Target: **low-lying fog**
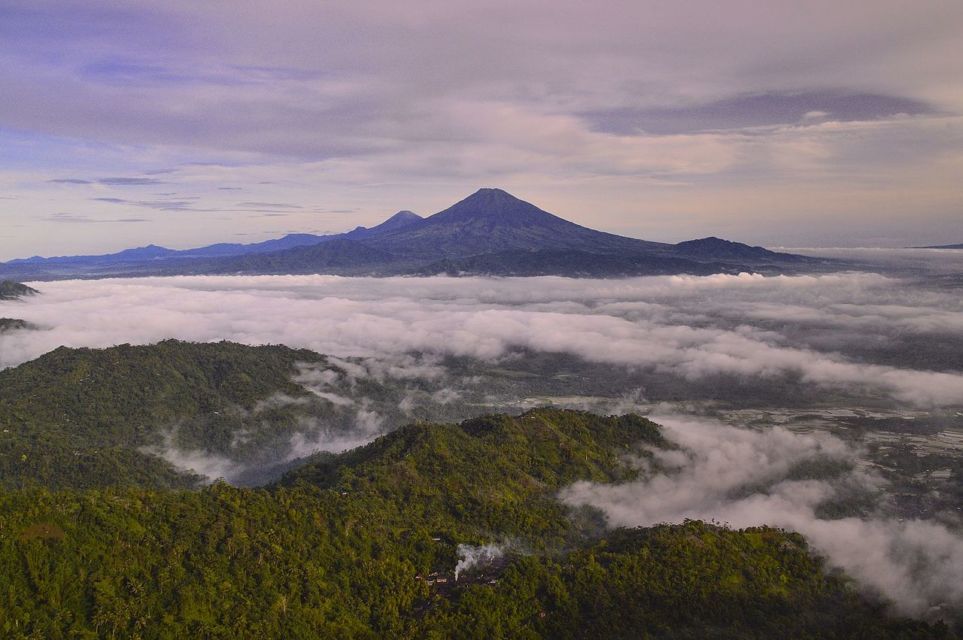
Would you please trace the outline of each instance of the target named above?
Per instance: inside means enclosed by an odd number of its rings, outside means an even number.
[[[405,386],[419,379],[418,393],[403,391],[396,414],[421,417],[417,403],[443,405],[451,418],[502,408],[515,409],[548,403],[607,411],[638,410],[651,413],[681,449],[657,456],[643,481],[620,486],[573,485],[559,497],[569,503],[599,507],[612,525],[636,525],[703,517],[745,526],[765,523],[801,531],[821,553],[869,588],[891,597],[907,612],[924,615],[934,607],[963,608],[963,542],[960,503],[963,391],[963,305],[959,266],[932,252],[889,260],[883,273],[857,272],[803,276],[715,275],[596,280],[555,278],[346,278],[327,276],[192,277],[35,283],[43,294],[20,302],[0,303],[0,316],[20,318],[41,328],[0,333],[0,367],[14,366],[62,345],[100,347],[173,338],[197,341],[231,340],[248,344],[281,343],[343,358],[368,357],[366,363],[342,361],[343,370]],[[291,442],[287,458],[359,444],[394,426],[388,411],[357,397],[357,432],[327,436],[316,425]],[[183,466],[216,476],[238,473],[237,460],[169,449],[160,453]],[[349,401],[321,373],[298,381],[332,403]]]
[[[801,385],[889,398],[918,408],[963,405],[963,305],[958,291],[924,286],[919,282],[865,272],[809,276],[732,275],[651,277],[620,280],[580,280],[551,277],[507,279],[471,278],[344,278],[327,276],[187,277],[38,283],[43,293],[3,312],[44,328],[39,331],[16,331],[0,337],[0,366],[16,365],[61,345],[102,347],[125,342],[146,343],[170,337],[200,341],[227,339],[249,344],[280,343],[340,356],[391,356],[411,351],[495,359],[515,349],[571,354],[592,362],[651,369],[694,381],[720,374],[753,380],[795,375]]]

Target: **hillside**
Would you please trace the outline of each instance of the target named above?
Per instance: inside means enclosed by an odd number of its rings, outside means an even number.
[[[616,480],[634,472],[620,462],[628,451],[646,455],[636,444],[661,445],[658,427],[636,416],[602,418],[578,412],[533,411],[518,417],[490,416],[454,425],[416,425],[391,433],[361,449],[317,461],[271,490],[238,489],[218,484],[200,491],[24,491],[0,493],[0,557],[2,628],[6,637],[407,638],[764,638],[952,638],[946,627],[888,617],[880,605],[861,597],[844,579],[827,573],[800,536],[768,528],[734,531],[702,523],[600,532],[597,516],[566,511],[552,496],[572,479]],[[476,544],[499,545],[489,561],[462,569],[457,581],[454,567]]]
[[[667,245],[623,237],[586,228],[553,215],[500,189],[482,189],[447,209],[405,228],[380,235],[369,242],[372,246],[394,253],[401,253],[423,259],[462,257],[507,251],[562,250],[576,250],[593,253],[636,252],[663,248]]]
[[[557,249],[553,250],[509,251],[490,253],[463,258],[449,258],[430,263],[419,270],[418,275],[443,275],[539,276],[563,274],[570,277],[599,278],[681,274],[698,275],[709,275],[714,273],[739,272],[742,268],[718,262],[700,262],[669,256],[656,256],[645,254],[600,254],[574,250]]]
[[[238,483],[258,483],[284,470],[270,468],[270,464],[286,458],[295,433],[310,433],[313,424],[323,424],[333,432],[354,428],[357,407],[337,405],[308,391],[293,379],[306,366],[330,371],[335,378],[340,370],[316,353],[279,346],[251,347],[232,343],[196,344],[171,340],[148,346],[123,345],[104,350],[60,348],[33,361],[0,372],[0,486],[85,487],[127,485],[168,487],[194,485],[199,478],[180,472],[156,454],[166,452],[214,458],[239,469]],[[387,406],[394,406],[400,400],[373,381],[353,383],[354,393],[375,399],[383,398]],[[329,391],[338,392],[338,382]]]
[[[285,274],[320,273],[347,275],[376,273],[389,268],[389,266],[401,262],[399,258],[385,251],[371,247],[359,241],[345,238],[337,238],[320,243],[277,252],[239,256],[201,265],[191,265],[191,271],[197,273],[234,273]]]
[[[413,424],[397,430],[361,448],[334,457],[322,456],[319,461],[309,462],[286,475],[281,482],[288,486],[304,483],[328,489],[370,496],[378,510],[397,510],[401,519],[421,522],[426,526],[460,531],[466,536],[479,529],[523,536],[539,547],[567,539],[579,530],[579,525],[565,518],[565,508],[553,498],[556,491],[580,478],[608,482],[633,478],[637,473],[620,458],[630,453],[645,455],[640,445],[665,445],[656,425],[638,416],[603,417],[577,412],[545,409],[531,411],[516,418],[500,415],[475,418],[457,425]],[[528,510],[524,526],[515,521],[517,509]]]

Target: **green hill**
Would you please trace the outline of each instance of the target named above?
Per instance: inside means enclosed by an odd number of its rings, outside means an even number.
[[[558,544],[582,533],[585,526],[596,527],[597,521],[573,521],[555,497],[557,491],[580,478],[609,483],[634,478],[638,472],[623,462],[626,454],[647,455],[642,445],[664,444],[656,424],[637,416],[603,417],[581,412],[539,409],[514,418],[502,415],[484,416],[454,425],[413,424],[395,431],[367,445],[338,456],[327,456],[295,469],[281,480],[284,485],[306,484],[365,497],[370,511],[394,511],[399,520],[419,522],[439,530],[453,528],[461,535],[470,535],[480,528],[524,537],[537,547]]]
[[[518,417],[490,416],[453,425],[415,425],[393,432],[360,449],[315,460],[271,489],[246,489],[217,484],[199,491],[154,491],[135,488],[52,492],[40,489],[0,493],[0,631],[9,638],[124,637],[155,638],[769,638],[951,638],[946,628],[887,617],[880,606],[861,598],[844,579],[827,573],[800,536],[767,528],[733,531],[697,522],[591,535],[587,514],[572,514],[552,499],[559,488],[575,479],[618,480],[635,473],[619,461],[662,443],[657,426],[636,416],[602,418],[585,413],[537,410]],[[454,576],[459,544],[503,543],[507,554],[497,562]]]
[[[230,343],[195,344],[170,340],[147,346],[124,345],[102,350],[61,348],[15,368],[0,371],[0,486],[86,487],[120,485],[168,487],[194,485],[197,477],[179,472],[153,453],[165,449],[217,456],[258,469],[259,465],[285,458],[292,435],[303,430],[305,416],[323,422],[334,429],[353,427],[354,411],[313,395],[292,380],[302,366],[322,367],[336,373],[341,370],[316,353],[279,346],[253,347]],[[374,397],[386,394],[376,382],[364,381],[354,384],[354,393]],[[266,402],[281,397],[286,402]]]

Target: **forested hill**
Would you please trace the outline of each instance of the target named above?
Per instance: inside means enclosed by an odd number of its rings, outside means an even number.
[[[25,285],[9,280],[0,280],[0,300],[15,300],[23,297],[37,294],[38,291]]]
[[[664,445],[657,426],[637,416],[603,418],[579,412],[535,410],[518,417],[489,416],[453,425],[411,424],[360,449],[314,461],[269,490],[233,488],[220,483],[199,491],[152,491],[137,489],[66,491],[28,490],[0,493],[0,612],[3,637],[278,638],[883,638],[953,638],[945,627],[888,617],[883,608],[859,595],[845,580],[827,573],[800,536],[768,528],[734,531],[701,523],[602,532],[597,514],[569,511],[552,498],[560,488],[578,477],[610,482],[638,473],[622,463],[628,453],[645,456],[648,447]],[[497,544],[504,554],[453,575],[468,545]]]
[[[642,445],[664,445],[658,426],[638,416],[604,417],[579,412],[543,409],[528,412],[516,418],[500,415],[479,417],[457,425],[413,424],[397,430],[361,448],[336,456],[322,455],[319,460],[297,468],[281,480],[287,486],[305,483],[323,488],[369,496],[376,511],[395,510],[403,521],[416,521],[469,535],[480,530],[522,536],[538,547],[561,542],[584,533],[579,527],[598,524],[574,522],[565,517],[566,510],[555,498],[556,491],[580,479],[610,482],[634,478],[638,472],[623,461],[626,454],[645,455]]]
[[[40,292],[32,288],[22,284],[8,280],[0,280],[0,301],[15,301],[27,296],[35,295]],[[21,319],[4,317],[0,316],[0,334],[10,331],[24,330],[37,328],[35,326]]]
[[[301,367],[314,366],[336,373],[341,370],[316,353],[279,346],[252,347],[228,342],[201,344],[169,340],[154,345],[138,346],[123,345],[107,349],[58,349],[18,367],[0,371],[0,486],[83,487],[129,485],[164,487],[193,485],[199,478],[178,471],[151,451],[165,447],[247,463],[256,468],[259,461],[281,459],[288,442],[302,424],[298,419],[307,416],[328,420],[331,426],[352,427],[354,414],[310,393],[293,380]],[[359,383],[358,392],[378,396],[379,385],[371,381]]]

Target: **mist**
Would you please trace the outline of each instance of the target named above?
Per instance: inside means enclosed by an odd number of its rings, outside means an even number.
[[[654,416],[666,435],[679,449],[651,451],[653,457],[640,460],[642,480],[616,485],[577,482],[561,492],[560,499],[571,506],[592,506],[601,510],[611,526],[647,526],[693,519],[722,522],[737,528],[767,525],[789,529],[803,534],[817,553],[825,556],[830,565],[844,570],[868,591],[893,601],[901,613],[924,615],[963,607],[963,536],[943,522],[896,518],[888,509],[887,481],[873,470],[859,463],[860,451],[827,433],[799,434],[777,427],[759,431],[679,416]],[[852,511],[854,505],[862,505],[862,515],[832,518],[832,504],[842,504]]]
[[[403,375],[429,377],[443,375],[436,361],[405,362],[411,354],[468,357],[493,362],[516,350],[568,354],[592,362],[646,370],[694,381],[720,376],[761,381],[790,376],[803,386],[878,397],[919,408],[963,405],[963,377],[957,356],[963,327],[963,305],[955,290],[924,286],[911,279],[856,272],[824,275],[764,277],[756,274],[648,277],[619,280],[583,280],[552,277],[503,279],[485,278],[345,278],[328,276],[185,277],[39,283],[42,295],[0,307],[0,314],[21,318],[42,328],[0,334],[0,367],[14,366],[60,346],[105,347],[121,343],[145,344],[168,338],[201,341],[231,340],[247,344],[281,343],[339,357],[361,356],[385,361],[381,371],[372,370],[365,375]]]

